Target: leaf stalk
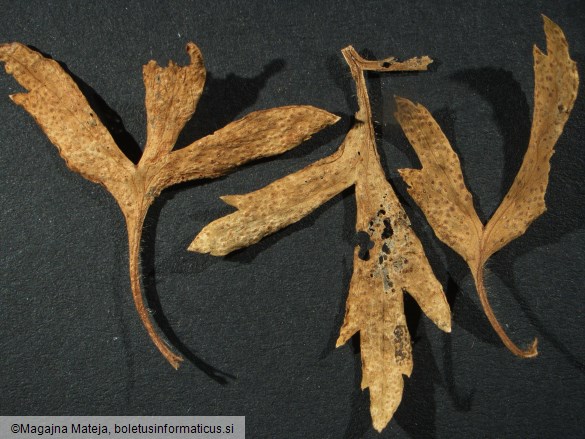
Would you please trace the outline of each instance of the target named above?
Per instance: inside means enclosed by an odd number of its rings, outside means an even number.
[[[141,321],[153,343],[174,369],[178,369],[184,358],[173,352],[169,345],[154,327],[152,315],[145,303],[144,296],[141,284],[140,253],[140,246],[144,221],[148,208],[151,205],[144,199],[139,208],[126,215],[126,221],[128,237],[129,253],[129,271],[132,294],[135,306]]]
[[[535,358],[538,354],[537,346],[538,344],[538,338],[534,339],[530,347],[526,349],[519,348],[508,336],[496,317],[490,304],[488,299],[487,292],[484,281],[484,265],[483,263],[479,265],[478,269],[473,271],[474,280],[480,301],[485,314],[497,335],[508,349],[510,351],[515,355],[521,358]]]

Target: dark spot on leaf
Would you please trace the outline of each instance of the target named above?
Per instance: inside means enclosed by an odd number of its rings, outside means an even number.
[[[408,345],[407,334],[407,330],[405,325],[398,325],[394,330],[395,358],[399,364],[404,362],[408,360],[410,356],[410,350]]]
[[[389,219],[385,218],[383,221],[384,225],[384,229],[381,236],[383,238],[381,239],[386,239],[390,238],[393,234],[393,230],[391,226],[391,223]]]
[[[356,234],[356,239],[357,243],[356,243],[359,247],[358,256],[361,260],[368,261],[370,256],[368,251],[373,248],[374,242],[370,239],[370,235],[365,232],[361,231]]]

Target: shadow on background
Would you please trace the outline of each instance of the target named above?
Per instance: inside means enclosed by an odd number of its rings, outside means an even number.
[[[265,86],[268,80],[285,68],[285,62],[281,59],[276,59],[263,66],[262,72],[251,78],[242,77],[231,73],[224,78],[218,78],[208,71],[204,89],[193,116],[187,123],[178,137],[174,150],[180,149],[203,137],[209,135],[237,119],[243,117],[242,113],[256,102],[261,91]]]

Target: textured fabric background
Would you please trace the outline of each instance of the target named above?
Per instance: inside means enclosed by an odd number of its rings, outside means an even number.
[[[482,313],[468,270],[459,257],[438,241],[408,195],[396,169],[418,165],[416,156],[392,117],[392,96],[397,94],[422,103],[432,111],[461,157],[465,176],[483,220],[494,212],[515,175],[528,142],[533,99],[532,44],[545,48],[541,12],[562,26],[581,74],[585,78],[585,2],[499,1],[481,3],[416,1],[222,2],[152,1],[118,2],[26,1],[1,3],[0,41],[21,41],[65,64],[84,84],[91,101],[128,155],[136,158],[145,139],[144,93],[140,67],[149,60],[187,62],[184,45],[193,40],[202,48],[209,74],[203,98],[180,140],[180,147],[254,110],[289,104],[313,104],[342,116],[342,122],[283,156],[247,166],[220,180],[185,185],[165,191],[149,213],[143,241],[143,268],[147,292],[156,320],[189,359],[176,373],[155,349],[141,325],[131,299],[127,267],[126,237],[122,214],[106,190],[69,171],[55,149],[29,115],[7,98],[20,88],[10,76],[0,73],[0,415],[37,414],[246,415],[248,438],[552,438],[585,436],[585,346],[584,340],[585,222],[584,158],[585,96],[582,89],[554,156],[547,202],[549,210],[524,235],[492,258],[486,278],[495,312],[514,340],[523,345],[537,335],[541,355],[535,360],[518,360],[500,344]],[[381,155],[389,178],[402,198],[453,308],[453,334],[442,334],[409,299],[406,310],[414,342],[414,373],[406,382],[402,406],[381,436],[371,428],[368,392],[360,392],[361,367],[357,342],[335,350],[334,344],[343,316],[355,242],[353,189],[344,192],[298,223],[226,259],[190,253],[185,248],[206,223],[232,210],[217,197],[256,189],[335,151],[349,127],[355,107],[354,88],[339,50],[349,44],[369,57],[429,55],[437,61],[429,73],[370,75],[368,79]]]

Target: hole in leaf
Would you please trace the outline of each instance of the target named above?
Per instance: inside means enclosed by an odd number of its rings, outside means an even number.
[[[370,235],[367,232],[359,231],[356,236],[357,245],[359,246],[358,256],[361,260],[368,261],[370,257],[369,250],[373,248],[374,242],[370,239]]]
[[[383,238],[381,239],[386,239],[390,238],[393,234],[393,229],[392,229],[390,220],[387,218],[383,219],[384,229],[381,236]]]

